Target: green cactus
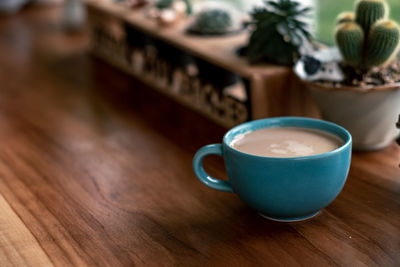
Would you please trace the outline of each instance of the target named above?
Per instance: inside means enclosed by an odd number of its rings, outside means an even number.
[[[232,27],[233,23],[230,13],[222,9],[209,9],[211,10],[206,10],[200,13],[197,18],[193,25],[192,25],[190,31],[198,33],[208,35],[218,35],[223,34],[228,32],[230,27]]]
[[[337,44],[342,56],[344,61],[349,65],[355,67],[359,65],[362,61],[364,41],[364,33],[361,27],[357,23],[353,22],[346,22],[338,25],[335,35]]]
[[[354,22],[355,20],[355,16],[354,12],[343,12],[339,14],[337,18],[336,23],[338,25],[342,23],[350,22]]]
[[[381,19],[387,19],[389,11],[387,4],[385,0],[360,0],[356,5],[356,21],[364,30],[365,35],[368,35],[370,29],[374,23]]]
[[[391,60],[396,54],[397,50],[399,46],[400,36],[400,29],[396,22],[389,20],[385,21],[380,21],[374,24],[370,30],[366,47],[365,66],[368,68],[373,66],[377,66],[385,63]]]
[[[337,20],[337,28],[335,34],[337,45],[342,55],[343,61],[348,65],[358,69],[364,72],[368,71],[372,67],[381,65],[393,59],[397,53],[400,41],[400,28],[395,21],[385,20],[388,14],[389,10],[385,0],[359,0],[356,5],[356,16],[355,21],[351,21],[353,15],[348,12],[340,14]]]

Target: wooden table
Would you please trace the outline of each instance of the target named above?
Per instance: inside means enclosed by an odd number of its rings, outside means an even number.
[[[354,266],[400,266],[400,149],[394,144],[381,152],[354,153],[349,178],[340,196],[318,216],[306,222],[283,224],[265,220],[243,204],[235,195],[211,190],[200,183],[192,173],[191,160],[196,150],[203,145],[220,141],[225,130],[197,114],[182,107],[99,61],[93,60],[86,54],[87,34],[62,35],[58,22],[60,9],[38,8],[30,6],[14,17],[0,17],[0,266],[227,266],[322,266],[331,265]],[[222,159],[211,157],[204,161],[210,174],[220,177],[225,176]]]

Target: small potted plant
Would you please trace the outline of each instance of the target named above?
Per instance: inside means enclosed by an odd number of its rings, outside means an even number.
[[[246,28],[244,26],[244,20],[248,16],[236,9],[232,4],[221,2],[203,2],[205,3],[196,6],[196,14],[194,15],[194,19],[190,24],[186,32],[189,34],[207,37],[211,36],[214,37],[230,35],[239,33]]]
[[[371,150],[383,148],[392,142],[398,136],[398,132],[394,126],[400,111],[400,63],[396,56],[398,51],[400,40],[400,29],[397,23],[387,19],[389,14],[389,8],[385,0],[361,0],[356,3],[355,13],[346,13],[339,15],[335,32],[335,36],[337,47],[340,53],[337,65],[341,74],[339,79],[319,79],[315,80],[307,79],[307,75],[301,75],[302,66],[304,66],[305,73],[312,74],[318,70],[319,66],[315,67],[317,61],[305,57],[296,64],[295,71],[299,77],[304,80],[320,110],[323,118],[339,124],[348,129],[353,137],[353,147],[357,150]]]
[[[188,28],[187,32],[191,34],[205,36],[219,36],[228,34],[237,31],[241,28],[234,26],[234,21],[232,17],[231,13],[223,9],[214,8],[212,9],[204,10],[199,13],[196,17],[195,21]]]
[[[303,7],[299,2],[292,0],[279,0],[277,1],[265,1],[265,6],[255,8],[251,15],[252,19],[249,23],[251,34],[247,45],[238,50],[239,54],[245,56],[251,64],[266,63],[271,63],[286,66],[293,66],[302,53],[302,49],[307,47],[312,38],[310,31],[310,27],[305,21],[311,9],[308,7]]]

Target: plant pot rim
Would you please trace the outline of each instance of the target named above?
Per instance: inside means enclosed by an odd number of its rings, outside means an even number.
[[[302,83],[308,86],[316,87],[320,89],[326,90],[349,91],[365,93],[371,92],[384,91],[392,91],[396,90],[400,88],[400,82],[394,83],[375,86],[371,85],[363,86],[364,87],[356,86],[352,86],[344,85],[334,86],[333,84],[320,82],[307,81],[300,78],[296,75],[300,80]]]

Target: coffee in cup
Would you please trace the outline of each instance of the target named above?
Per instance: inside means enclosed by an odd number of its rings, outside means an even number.
[[[289,127],[277,127],[275,128],[265,128],[239,135],[237,135],[231,143],[230,146],[242,152],[254,155],[268,157],[295,157],[315,155],[332,151],[338,148],[344,143],[336,136],[327,132],[313,129]]]
[[[214,144],[205,146],[198,150],[193,160],[194,171],[199,180],[211,188],[228,192],[236,193],[242,201],[257,211],[264,217],[274,220],[287,222],[303,220],[315,216],[319,211],[327,206],[338,196],[346,181],[350,165],[352,140],[351,136],[347,130],[333,123],[321,120],[298,117],[280,117],[251,121],[235,127],[228,131],[223,138],[222,144]],[[211,154],[223,156],[228,177],[227,181],[215,179],[206,173],[202,165],[203,158]]]

